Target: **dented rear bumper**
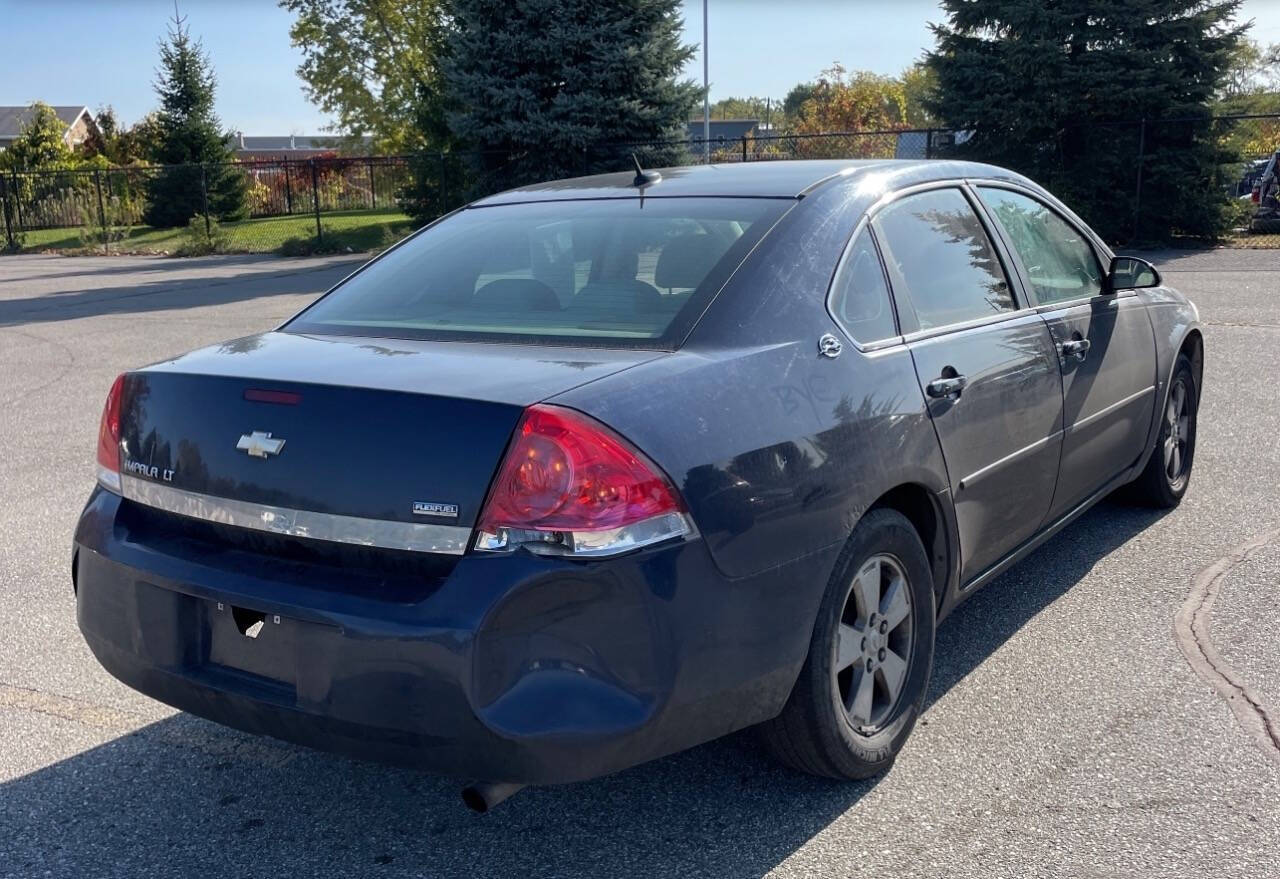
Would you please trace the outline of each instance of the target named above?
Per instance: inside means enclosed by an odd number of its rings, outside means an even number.
[[[124,500],[98,488],[90,498],[76,531],[73,564],[79,626],[96,657],[112,674],[135,689],[183,710],[237,728],[347,755],[418,767],[445,775],[526,783],[568,782],[602,775],[685,748],[771,717],[781,709],[805,656],[811,623],[834,552],[817,554],[758,577],[729,580],[718,572],[701,540],[651,548],[618,558],[587,563],[525,554],[465,556],[437,576],[419,577],[406,589],[384,588],[391,577],[263,555],[256,559],[199,540],[137,527]]]

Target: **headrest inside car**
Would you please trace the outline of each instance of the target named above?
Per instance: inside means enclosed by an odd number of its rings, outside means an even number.
[[[574,308],[586,308],[603,312],[612,311],[623,313],[657,311],[661,305],[661,295],[655,287],[637,279],[594,282],[585,285],[572,300],[569,307]]]
[[[661,289],[694,288],[700,285],[712,268],[721,258],[727,248],[724,243],[705,233],[690,233],[671,239],[663,248],[658,259],[655,271],[655,285]]]
[[[504,311],[552,311],[560,309],[559,299],[553,289],[543,282],[533,279],[499,279],[489,283],[477,290],[471,303],[476,307]]]

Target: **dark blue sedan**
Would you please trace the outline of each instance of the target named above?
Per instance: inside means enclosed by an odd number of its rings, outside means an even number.
[[[523,784],[569,782],[605,774],[754,725],[782,761],[836,779],[866,777],[889,768],[923,708],[933,658],[935,625],[962,600],[1115,489],[1166,508],[1180,502],[1191,474],[1203,353],[1196,309],[1142,260],[1116,256],[1074,213],[1030,180],[997,168],[958,162],[762,162],[601,176],[530,187],[487,198],[439,220],[360,269],[276,331],[217,345],[122,375],[111,389],[101,423],[97,483],[76,529],[72,568],[80,628],[101,664],[127,684],[181,709],[251,732],[478,780],[471,802],[485,808]]]

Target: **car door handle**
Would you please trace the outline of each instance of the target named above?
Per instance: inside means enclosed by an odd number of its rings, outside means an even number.
[[[1091,346],[1090,340],[1082,338],[1066,341],[1060,344],[1059,348],[1062,358],[1072,357],[1081,362],[1085,360],[1088,352]]]
[[[926,392],[930,397],[939,399],[946,398],[954,399],[960,396],[967,383],[966,377],[961,375],[937,378],[926,385]]]

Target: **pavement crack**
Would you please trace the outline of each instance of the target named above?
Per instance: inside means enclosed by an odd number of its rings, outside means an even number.
[[[1174,622],[1174,635],[1180,649],[1195,673],[1222,696],[1243,728],[1270,759],[1280,765],[1280,721],[1266,706],[1259,695],[1220,655],[1212,642],[1210,628],[1213,607],[1227,577],[1256,552],[1280,538],[1280,528],[1252,538],[1197,574],[1188,597],[1176,615]]]
[[[127,732],[140,726],[145,721],[132,714],[81,700],[0,682],[0,708],[32,712],[73,722],[91,728],[117,733]]]
[[[1241,321],[1206,321],[1202,324],[1209,326],[1231,328],[1274,329],[1280,329],[1280,324],[1274,323],[1261,323]]]

